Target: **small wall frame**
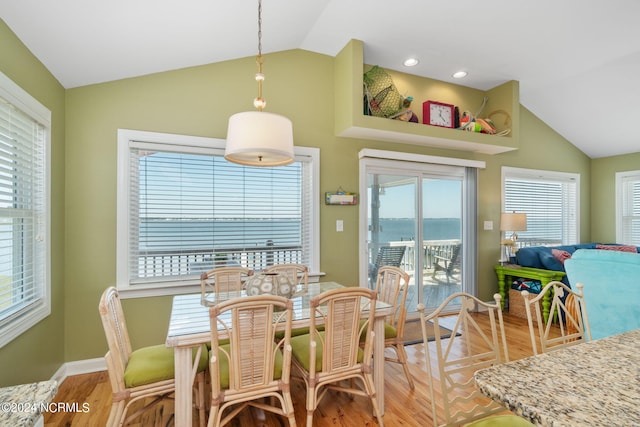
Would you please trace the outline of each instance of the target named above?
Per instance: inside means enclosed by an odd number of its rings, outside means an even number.
[[[341,191],[335,192],[325,192],[325,204],[330,205],[357,205],[358,201],[358,194],[354,193]]]

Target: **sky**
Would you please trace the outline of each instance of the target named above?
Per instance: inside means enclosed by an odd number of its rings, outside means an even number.
[[[428,179],[424,181],[423,196],[423,216],[426,218],[459,218],[461,215],[461,208],[462,198],[461,189],[462,183],[460,180]],[[385,218],[413,218],[416,216],[415,211],[415,186],[411,184],[385,188],[383,193],[380,197],[381,204],[380,209],[380,217]]]

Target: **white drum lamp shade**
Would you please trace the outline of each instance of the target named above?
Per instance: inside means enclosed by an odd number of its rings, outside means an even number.
[[[514,213],[501,213],[500,230],[503,231],[527,231],[527,217],[526,213]]]
[[[229,119],[225,155],[226,160],[236,163],[249,166],[284,166],[294,161],[294,150],[292,124],[291,120],[281,115],[260,111],[250,111],[233,114]]]

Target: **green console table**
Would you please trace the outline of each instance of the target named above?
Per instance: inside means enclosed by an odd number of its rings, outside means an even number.
[[[497,265],[494,267],[497,275],[499,292],[502,298],[501,303],[503,311],[506,295],[511,283],[514,278],[521,278],[539,280],[543,289],[546,284],[552,281],[561,281],[566,274],[564,272],[526,267],[522,267],[516,264],[508,264],[504,265]],[[542,308],[544,321],[546,322],[548,318],[550,309],[550,295],[544,295],[542,302]],[[509,287],[506,286],[509,282]]]

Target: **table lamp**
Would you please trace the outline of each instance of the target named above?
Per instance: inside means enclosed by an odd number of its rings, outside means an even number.
[[[519,213],[513,212],[511,213],[501,213],[500,228],[501,232],[512,232],[511,236],[502,240],[502,245],[504,248],[500,262],[507,262],[515,252],[514,250],[518,236],[517,231],[527,231],[527,220],[526,213]]]

